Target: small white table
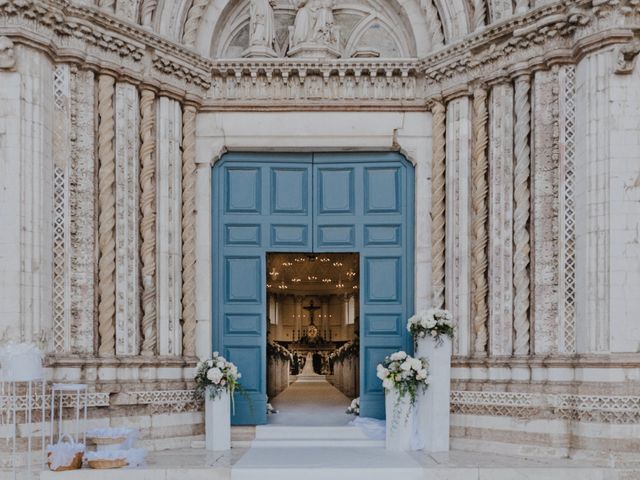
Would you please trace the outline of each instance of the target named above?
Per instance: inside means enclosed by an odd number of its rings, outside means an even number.
[[[80,410],[83,409],[84,423],[86,427],[87,416],[87,405],[88,393],[86,384],[71,384],[53,383],[51,390],[51,418],[50,441],[53,445],[54,431],[54,414],[55,410],[56,394],[58,394],[58,442],[60,441],[63,434],[66,433],[72,437],[74,442],[78,443],[80,430]],[[75,409],[75,435],[73,436],[68,432],[63,432],[63,416],[62,412],[65,393],[75,393],[75,401],[73,405]],[[86,428],[83,429],[83,438],[82,443],[86,445]]]

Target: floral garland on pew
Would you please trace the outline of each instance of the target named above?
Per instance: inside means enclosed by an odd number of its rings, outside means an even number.
[[[345,344],[338,349],[333,352],[329,355],[329,361],[332,365],[337,362],[341,362],[347,359],[352,358],[358,357],[360,348],[358,338]]]
[[[286,348],[280,344],[275,342],[267,342],[267,357],[274,359],[281,359],[281,360],[293,362],[293,354]]]

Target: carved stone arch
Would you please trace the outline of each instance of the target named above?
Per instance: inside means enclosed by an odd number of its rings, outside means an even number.
[[[217,27],[211,41],[211,49],[209,53],[213,58],[223,58],[227,56],[232,42],[241,34],[243,29],[249,28],[250,19],[248,2],[239,2],[236,4],[230,4],[228,11],[223,18],[219,19]],[[241,55],[235,55],[236,58]]]
[[[433,0],[439,15],[442,25],[445,38],[445,43],[449,44],[467,35],[473,30],[470,25],[468,8],[465,4],[464,0]]]
[[[371,27],[379,23],[384,28],[386,32],[394,41],[398,50],[400,51],[400,56],[406,56],[404,57],[414,56],[411,52],[410,46],[404,44],[403,40],[393,30],[393,26],[388,24],[384,18],[383,18],[374,14],[365,18],[355,27],[346,43],[345,50],[346,57],[351,57],[355,51],[358,44]]]
[[[182,42],[182,35],[187,13],[192,4],[193,0],[158,0],[158,3],[153,21],[153,30],[159,34],[170,39],[178,42]]]

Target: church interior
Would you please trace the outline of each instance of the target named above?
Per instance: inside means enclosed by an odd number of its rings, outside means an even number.
[[[359,255],[352,253],[317,254],[283,253],[272,253],[267,256],[267,349],[267,391],[271,404],[269,423],[279,425],[314,426],[345,425],[351,418],[345,413],[352,400],[359,396]]]

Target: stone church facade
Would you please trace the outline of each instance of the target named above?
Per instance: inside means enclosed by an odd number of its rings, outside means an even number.
[[[451,434],[453,448],[548,456],[637,456],[640,407],[640,68],[634,64],[640,49],[640,4],[635,0],[353,0],[320,6],[328,17],[322,40],[305,40],[296,26],[299,2],[276,0],[269,26],[250,17],[254,2],[243,0],[0,0],[0,333],[2,340],[38,342],[44,347],[50,380],[88,383],[91,425],[133,425],[141,430],[145,444],[153,448],[186,447],[204,431],[201,407],[192,401],[192,370],[198,358],[211,353],[212,291],[212,166],[228,151],[269,152],[394,151],[402,153],[415,167],[415,307],[442,306],[452,311],[457,326],[452,373]],[[254,42],[257,26],[273,33],[274,42]]]

